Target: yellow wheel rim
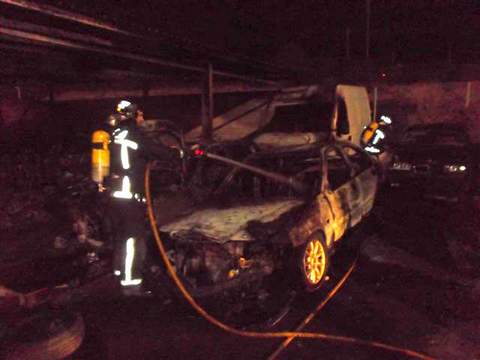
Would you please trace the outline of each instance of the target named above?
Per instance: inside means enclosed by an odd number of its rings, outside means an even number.
[[[320,282],[324,275],[326,268],[326,259],[325,250],[320,240],[315,239],[308,242],[304,255],[303,261],[305,276],[307,281],[312,285],[316,285]]]

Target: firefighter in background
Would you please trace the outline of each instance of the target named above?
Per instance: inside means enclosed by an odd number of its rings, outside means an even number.
[[[109,159],[109,168],[105,165],[107,156],[103,154],[104,159],[94,161],[93,152],[105,147],[106,138],[105,133],[93,135],[94,148],[92,153],[92,176],[96,182],[100,181],[99,190],[107,193],[110,198],[109,208],[110,228],[112,233],[110,237],[114,240],[114,256],[113,263],[115,275],[120,278],[120,283],[127,292],[137,293],[141,287],[143,276],[147,249],[146,238],[146,213],[144,193],[144,173],[147,162],[151,160],[160,160],[176,162],[180,162],[183,152],[177,149],[154,143],[143,133],[142,126],[144,120],[142,111],[138,110],[137,106],[123,99],[117,106],[115,113],[110,116],[107,121],[112,129],[108,139]],[[93,171],[94,167],[104,169],[103,174]]]
[[[373,155],[379,155],[383,153],[386,149],[386,140],[389,136],[392,121],[390,117],[382,115],[379,120],[374,120],[363,132],[361,136],[361,143],[363,148],[368,152]]]

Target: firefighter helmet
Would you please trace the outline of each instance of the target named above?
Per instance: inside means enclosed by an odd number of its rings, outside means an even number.
[[[117,104],[116,109],[116,113],[120,114],[122,116],[121,120],[133,119],[136,117],[138,108],[136,104],[131,103],[131,102],[126,100],[122,100]]]

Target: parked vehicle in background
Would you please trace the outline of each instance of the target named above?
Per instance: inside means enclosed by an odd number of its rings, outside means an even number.
[[[212,137],[216,142],[237,141],[262,132],[301,133],[313,133],[324,140],[328,138],[347,141],[360,146],[360,140],[363,130],[371,123],[371,112],[368,94],[365,87],[340,84],[336,86],[334,92],[318,85],[302,86],[282,89],[272,94],[247,101],[216,117],[212,121],[213,130]],[[198,126],[185,135],[186,142],[197,142],[201,137],[202,128]]]
[[[406,130],[394,149],[394,160],[388,171],[388,181],[391,187],[418,192],[426,198],[457,202],[462,200],[464,196],[468,196],[474,189],[474,177],[475,169],[474,150],[465,128],[456,124],[423,124],[412,126]]]

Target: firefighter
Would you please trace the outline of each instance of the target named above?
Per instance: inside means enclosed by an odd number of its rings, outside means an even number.
[[[363,132],[361,136],[361,143],[364,149],[368,152],[374,155],[379,155],[385,151],[386,139],[388,137],[390,130],[389,130],[392,123],[391,119],[388,116],[382,115],[379,120],[374,120]]]
[[[115,275],[119,277],[122,286],[128,293],[138,293],[141,288],[145,266],[147,248],[146,239],[146,213],[144,193],[144,173],[147,162],[151,160],[159,160],[179,162],[183,152],[177,149],[154,143],[147,137],[142,129],[142,125],[144,121],[143,112],[138,109],[136,105],[123,99],[117,106],[114,114],[109,117],[108,122],[112,127],[109,146],[110,154],[110,167],[105,189],[110,198],[109,212],[111,236],[114,240],[114,256],[113,263]]]

